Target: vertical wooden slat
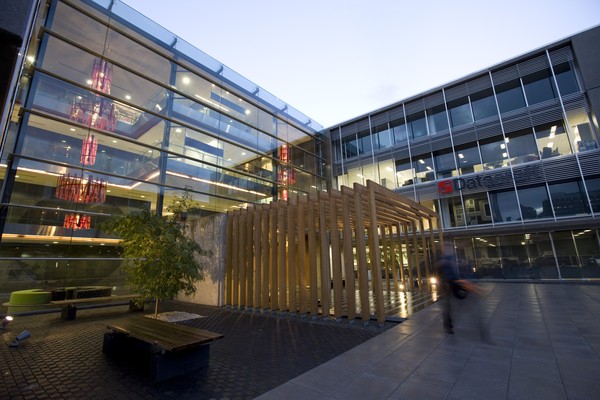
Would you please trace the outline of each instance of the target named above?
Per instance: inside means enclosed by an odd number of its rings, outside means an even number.
[[[269,267],[270,277],[269,283],[270,293],[270,307],[272,311],[278,309],[278,282],[277,278],[278,270],[277,266],[278,262],[277,256],[278,252],[277,239],[277,212],[276,203],[271,203],[271,207],[269,211],[270,215],[270,219],[269,223],[270,227],[270,248],[271,250]]]
[[[413,259],[412,254],[410,248],[409,236],[408,227],[408,223],[403,223],[403,227],[405,242],[407,258],[408,280],[408,285],[405,286],[410,289],[411,292],[414,287],[413,270]]]
[[[425,274],[425,279],[427,283],[427,287],[431,287],[431,280],[429,264],[429,255],[425,230],[424,221],[419,219],[421,235],[421,242],[423,250],[423,254]]]
[[[342,318],[342,299],[343,289],[342,278],[341,261],[340,234],[339,230],[336,199],[334,196],[335,192],[331,191],[329,199],[329,219],[331,248],[333,289],[334,307],[334,318]]]
[[[297,255],[296,246],[296,226],[297,204],[297,196],[289,199],[288,203],[287,216],[288,248],[288,266],[287,270],[288,282],[289,306],[289,310],[294,313],[298,312],[297,297],[297,280],[296,278],[297,274],[296,253]]]
[[[299,292],[299,310],[302,315],[308,311],[307,304],[308,300],[307,291],[308,282],[307,278],[306,251],[306,233],[305,226],[306,218],[305,214],[306,204],[306,200],[304,197],[299,199],[297,206],[297,227],[298,235],[297,233],[298,249],[298,260]]]
[[[349,195],[345,192],[350,188],[342,187],[342,194],[343,192],[342,203],[343,229],[343,246],[344,262],[345,284],[345,298],[347,306],[347,316],[349,320],[354,320],[356,317],[356,300],[355,285],[354,264],[353,245],[351,223],[351,212]]]
[[[398,292],[398,270],[397,266],[395,246],[393,230],[394,226],[389,224],[389,237],[388,239],[390,255],[390,259],[392,275],[392,283],[394,291]],[[388,287],[388,291],[392,288]]]
[[[381,255],[383,258],[383,269],[385,276],[386,288],[390,288],[390,262],[389,257],[390,259],[389,251],[387,243],[387,225],[381,225],[380,228],[381,246],[382,250],[381,251]]]
[[[283,201],[278,201],[278,214],[277,212],[278,226],[278,284],[279,304],[279,308],[282,312],[288,309],[287,305],[286,270],[286,241],[286,206]]]
[[[254,244],[253,223],[254,219],[254,213],[252,209],[246,211],[246,221],[245,225],[246,229],[246,282],[247,280],[246,289],[247,290],[246,297],[246,307],[254,307],[254,254],[253,250]]]
[[[398,258],[400,269],[400,277],[401,283],[403,286],[405,291],[407,287],[405,275],[404,272],[404,260],[402,246],[402,226],[399,222],[396,226],[397,230],[398,257]]]
[[[225,247],[226,245],[225,256],[226,267],[225,282],[225,304],[231,306],[233,303],[233,260],[234,254],[233,247],[233,243],[235,243],[233,232],[233,216],[232,212],[227,212],[226,231],[226,240]]]
[[[331,303],[330,297],[331,293],[330,253],[330,245],[328,235],[330,233],[326,216],[326,210],[328,207],[327,196],[322,194],[324,192],[318,192],[319,225],[320,246],[321,261],[320,265],[321,269],[321,301],[322,313],[324,318],[329,317],[330,313]]]
[[[240,210],[240,214],[238,230],[239,238],[238,246],[239,256],[239,283],[240,281],[239,306],[242,308],[247,305],[247,278],[246,273],[247,269],[247,265],[246,240],[246,217],[247,215],[246,210]]]
[[[240,287],[239,274],[239,240],[234,240],[232,244],[232,251],[233,255],[232,260],[233,265],[232,266],[232,306],[239,306],[239,291]],[[239,209],[233,212],[232,230],[233,234],[236,238],[239,238],[239,218],[240,214]]]
[[[268,205],[266,205],[261,207],[261,233],[262,256],[261,259],[261,277],[262,281],[261,288],[261,308],[265,309],[269,308],[269,260],[271,244],[269,238],[269,226],[270,214]]]
[[[313,317],[318,316],[318,295],[319,295],[317,279],[317,260],[316,237],[317,233],[316,228],[314,207],[315,209],[315,202],[312,194],[310,194],[309,202],[307,206],[308,210],[308,218],[307,216],[308,224],[309,270],[310,294],[310,311]]]
[[[254,214],[253,225],[253,237],[254,235],[253,243],[254,259],[253,264],[254,272],[253,283],[254,281],[253,306],[256,309],[260,309],[262,300],[261,289],[262,280],[261,279],[261,269],[262,249],[262,245],[261,241],[262,237],[262,211],[260,206],[253,207]]]
[[[362,193],[359,187],[358,183],[354,183],[355,215],[356,213],[355,234],[357,258],[357,264],[359,287],[359,291],[361,303],[361,317],[365,325],[370,319],[369,289],[368,278],[368,272],[366,256],[365,227],[362,204]]]
[[[368,194],[369,229],[371,256],[372,274],[372,278],[375,282],[374,286],[375,290],[374,296],[375,298],[376,316],[379,323],[383,323],[385,320],[385,309],[383,301],[383,285],[381,273],[381,260],[379,246],[378,222],[376,201],[374,189],[372,181],[367,181]]]
[[[413,249],[415,257],[415,266],[417,274],[418,286],[420,290],[422,287],[422,276],[420,264],[421,264],[420,259],[420,255],[418,247],[418,240],[417,225],[415,221],[411,223],[413,235],[413,244],[414,248]]]

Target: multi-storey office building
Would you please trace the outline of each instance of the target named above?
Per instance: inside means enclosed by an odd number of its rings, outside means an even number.
[[[4,300],[12,290],[37,287],[110,284],[115,287],[124,284],[119,267],[122,261],[116,241],[97,229],[99,223],[107,217],[144,207],[164,213],[173,198],[187,189],[199,204],[192,214],[198,217],[286,197],[290,192],[307,194],[312,191],[325,189],[322,127],[301,113],[119,1],[87,0],[31,1],[31,25],[24,36],[22,63],[16,61],[15,76],[20,76],[20,85],[6,103],[6,128],[2,143],[1,166],[3,212],[0,221],[0,292]]]
[[[597,27],[458,80],[327,129],[332,140],[333,174],[338,186],[373,180],[440,212],[444,235],[454,240],[458,258],[465,272],[474,272],[476,276],[499,278],[600,278],[600,247],[598,227],[600,220],[600,150],[598,146],[598,113],[600,109],[600,59],[598,55],[600,31]]]

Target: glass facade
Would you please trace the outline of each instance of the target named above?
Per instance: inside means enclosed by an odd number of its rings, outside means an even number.
[[[383,179],[377,176],[368,177],[409,198],[430,206],[439,213],[444,235],[454,240],[458,259],[465,274],[483,278],[518,279],[579,279],[600,278],[599,232],[596,227],[599,207],[600,170],[597,127],[580,77],[571,43],[566,42],[530,54],[377,111],[372,114],[329,128],[333,154],[334,184],[352,186],[358,179],[354,171],[394,167],[395,179],[389,174]],[[360,136],[349,130],[348,126],[367,125],[376,120],[377,133],[391,131],[395,143],[376,154],[343,151],[342,144],[364,139],[366,130]]]
[[[0,247],[0,295],[4,302],[10,291],[34,287],[47,288],[87,285],[107,285],[125,291],[118,241],[98,229],[99,224],[110,216],[144,208],[166,215],[166,207],[186,189],[199,206],[189,213],[192,219],[251,205],[285,198],[291,193],[307,194],[325,188],[322,127],[294,109],[118,1],[114,2],[64,0],[42,4],[35,30],[32,34],[19,92],[1,156],[2,201],[6,206],[1,220],[2,236]],[[355,142],[357,155],[372,150],[370,133]],[[378,146],[390,147],[392,138],[382,131]]]

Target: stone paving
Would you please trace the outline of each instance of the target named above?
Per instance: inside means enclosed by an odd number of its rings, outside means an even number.
[[[107,357],[102,352],[102,342],[107,323],[131,315],[124,306],[79,310],[75,321],[63,321],[57,313],[16,317],[5,332],[1,330],[0,399],[248,399],[252,399],[335,357],[396,325],[390,322],[380,325],[373,321],[367,324],[306,318],[276,314],[269,314],[176,302],[165,302],[159,311],[184,311],[206,317],[179,322],[192,326],[225,334],[225,338],[211,344],[210,366],[160,383],[152,383],[141,372]],[[31,336],[15,348],[9,346],[16,335],[25,329],[31,332]]]

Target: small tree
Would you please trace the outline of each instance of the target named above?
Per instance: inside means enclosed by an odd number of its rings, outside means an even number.
[[[159,301],[173,298],[182,291],[185,295],[193,295],[196,291],[195,282],[203,279],[202,265],[196,258],[204,253],[200,245],[187,235],[184,228],[173,218],[163,218],[153,211],[143,209],[123,216],[115,216],[103,224],[103,229],[110,233],[114,233],[122,238],[123,255],[126,260],[124,267],[130,286],[141,295],[141,301],[155,298],[155,319],[158,314]]]

